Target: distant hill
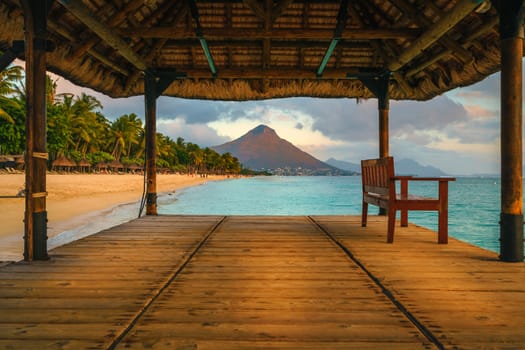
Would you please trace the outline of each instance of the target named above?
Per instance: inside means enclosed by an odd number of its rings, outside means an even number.
[[[424,166],[417,162],[413,160],[409,159],[403,159],[399,160],[395,160],[395,166],[396,174],[401,175],[428,176],[446,176],[447,174],[439,169],[431,166]],[[360,173],[361,171],[360,164],[337,160],[333,158],[331,158],[326,161],[326,163],[336,167],[343,170],[352,171]]]
[[[340,169],[348,171],[360,173],[361,169],[360,164],[349,162],[333,159],[335,158],[330,158],[324,162],[326,163]]]
[[[407,175],[424,176],[446,176],[447,174],[441,170],[435,167],[431,166],[424,166],[417,162],[413,160],[409,159],[401,159],[400,161],[395,160],[395,167],[397,175]]]
[[[341,173],[340,170],[319,160],[307,153],[301,150],[286,140],[279,137],[274,130],[264,125],[259,125],[244,135],[237,139],[211,148],[222,154],[228,152],[239,159],[243,166],[255,170],[275,170],[291,172],[287,175],[324,175]]]

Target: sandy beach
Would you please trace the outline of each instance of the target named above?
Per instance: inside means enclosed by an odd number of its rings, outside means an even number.
[[[128,174],[124,175],[82,174],[48,174],[47,179],[47,186],[48,236],[51,238],[62,232],[82,225],[84,221],[97,219],[92,217],[94,213],[106,210],[125,203],[139,202],[143,191],[143,176]],[[0,239],[2,243],[0,251],[4,253],[10,253],[14,250],[19,254],[18,250],[22,247],[24,206],[26,201],[22,198],[0,198]],[[222,180],[224,176],[210,176],[206,178],[184,175],[157,175],[157,190],[159,194],[172,192],[186,187],[201,184],[209,181]],[[0,174],[0,196],[15,195],[24,187],[25,174]]]

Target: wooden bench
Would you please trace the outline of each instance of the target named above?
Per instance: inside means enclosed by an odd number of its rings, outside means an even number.
[[[386,209],[388,217],[388,223],[387,242],[392,244],[394,237],[394,233],[396,214],[397,210],[401,211],[401,226],[404,227],[408,226],[408,210],[437,211],[439,216],[438,223],[438,243],[443,244],[448,243],[448,182],[456,179],[449,177],[429,177],[395,176],[394,167],[394,161],[392,157],[384,157],[386,158],[363,160],[361,162],[363,194],[362,217],[362,226],[366,228],[367,220],[368,204],[372,204],[380,207]],[[439,183],[439,193],[438,198],[432,198],[408,195],[408,181],[435,181]],[[400,194],[396,194],[396,181],[400,181]]]

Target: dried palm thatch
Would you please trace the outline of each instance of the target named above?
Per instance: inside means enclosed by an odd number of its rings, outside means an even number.
[[[456,87],[471,84],[500,69],[498,19],[496,11],[481,0],[382,0],[324,1],[260,0],[229,1],[121,0],[56,0],[49,11],[48,32],[56,47],[48,56],[48,69],[79,85],[89,87],[115,98],[144,94],[143,72],[148,70],[178,78],[167,87],[163,94],[187,98],[230,100],[243,100],[298,96],[365,98],[374,96],[358,78],[390,74],[390,98],[426,100]],[[23,40],[23,14],[17,0],[3,0],[0,4],[0,49],[10,47],[14,40]]]
[[[82,172],[85,172],[90,170],[91,168],[91,163],[86,159],[81,159],[77,164],[78,169]]]
[[[59,170],[66,171],[70,171],[71,168],[76,167],[76,163],[70,160],[66,157],[64,156],[60,156],[52,162],[52,169],[56,171],[61,171]]]
[[[124,169],[124,167],[122,163],[117,160],[113,160],[112,162],[108,163],[108,168],[109,168],[114,171],[118,171]]]

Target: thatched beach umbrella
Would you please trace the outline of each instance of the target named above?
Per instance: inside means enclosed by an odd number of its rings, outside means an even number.
[[[130,164],[125,167],[128,172],[135,173],[137,171],[141,171],[143,170],[143,166],[141,166],[135,163],[131,163],[133,164]]]
[[[103,162],[98,162],[100,163],[95,164],[94,169],[99,172],[106,172],[106,171],[108,167],[107,163]]]
[[[82,160],[78,162],[77,166],[79,170],[79,171],[84,172],[89,172],[89,171],[91,167],[91,163],[86,159],[82,159]]]
[[[71,168],[76,166],[76,164],[65,156],[61,156],[53,161],[52,166],[52,170],[59,171],[64,171],[68,172],[72,169]]]
[[[117,172],[123,170],[124,168],[123,164],[117,160],[113,160],[112,162],[108,163],[108,168],[113,171]]]

